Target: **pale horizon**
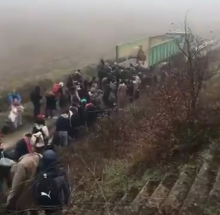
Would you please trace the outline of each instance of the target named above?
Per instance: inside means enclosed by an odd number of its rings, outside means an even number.
[[[167,1],[157,0],[152,1],[146,0],[95,0],[91,1],[85,0],[37,0],[33,1],[27,0],[0,0],[0,70],[8,75],[15,73],[13,71],[29,73],[32,67],[57,59],[72,56],[73,60],[73,64],[78,61],[85,62],[94,61],[101,57],[107,58],[114,55],[115,45],[119,43],[124,42],[142,37],[147,37],[165,33],[171,29],[170,23],[174,23],[175,28],[180,29],[183,25],[185,14],[189,11],[187,16],[188,24],[196,34],[209,37],[212,30],[214,36],[218,38],[220,34],[219,24],[220,16],[220,2],[212,0],[207,1],[203,0],[180,1],[168,0]]]

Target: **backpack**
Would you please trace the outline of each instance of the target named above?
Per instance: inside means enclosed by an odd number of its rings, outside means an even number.
[[[42,129],[42,126],[39,130],[35,125],[32,130],[32,134],[37,134],[35,133],[41,132],[41,133],[44,139],[44,133]],[[36,143],[38,143],[40,138],[37,138]]]
[[[59,92],[60,88],[60,85],[58,84],[54,84],[52,90],[53,93],[57,96]]]
[[[34,196],[36,205],[40,207],[42,209],[57,209],[54,207],[59,207],[62,205],[61,196],[61,192],[59,189],[58,185],[55,180],[55,178],[51,177],[46,173],[43,173],[42,175],[35,180],[34,189]]]

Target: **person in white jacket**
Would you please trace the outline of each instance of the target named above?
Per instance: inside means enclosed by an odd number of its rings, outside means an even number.
[[[32,134],[33,134],[32,138],[32,142],[34,142],[35,143],[41,141],[39,142],[44,142],[46,144],[48,143],[50,135],[49,132],[48,128],[45,123],[45,119],[43,115],[39,115],[36,120],[32,130]]]
[[[133,101],[135,99],[138,91],[138,84],[135,77],[133,79]]]
[[[24,110],[24,107],[20,104],[18,102],[16,98],[12,104],[11,104],[10,108],[10,112],[8,117],[13,124],[15,129],[16,129],[20,126],[22,125],[22,114]]]
[[[127,87],[125,83],[123,82],[125,81],[121,81],[118,87],[117,94],[117,104],[119,109],[124,108],[125,108],[127,101]]]
[[[141,84],[141,80],[139,76],[137,75],[135,75],[135,81],[137,82],[138,86],[139,88]]]

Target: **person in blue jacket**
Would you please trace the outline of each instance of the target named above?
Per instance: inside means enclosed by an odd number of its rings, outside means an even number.
[[[20,105],[21,101],[21,97],[19,93],[15,90],[12,91],[14,92],[9,93],[8,98],[8,102],[9,100],[10,106],[14,101],[16,98],[17,100]]]

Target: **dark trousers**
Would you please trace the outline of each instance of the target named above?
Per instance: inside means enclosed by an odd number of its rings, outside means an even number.
[[[45,113],[46,117],[53,117],[54,115],[54,110],[52,109],[46,109]]]
[[[41,107],[40,105],[34,105],[34,115],[35,119],[40,113]]]

